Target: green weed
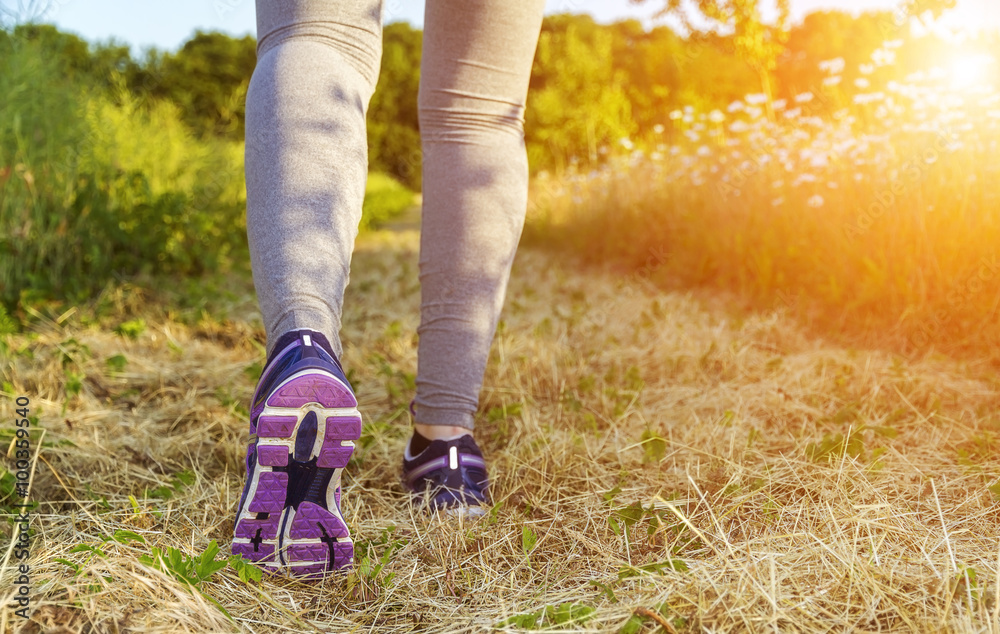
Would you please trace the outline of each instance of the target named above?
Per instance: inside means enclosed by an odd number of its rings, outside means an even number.
[[[144,319],[139,318],[123,322],[117,326],[114,330],[115,333],[123,337],[134,340],[138,338],[146,329],[146,323]]]
[[[176,548],[168,547],[164,550],[154,546],[151,554],[139,556],[139,562],[168,574],[181,583],[190,591],[197,590],[205,598],[214,604],[232,621],[231,616],[219,602],[204,592],[199,586],[228,565],[232,567],[243,583],[262,580],[262,571],[240,555],[235,555],[219,560],[215,558],[220,550],[214,538],[200,555],[186,555]]]
[[[646,624],[651,620],[656,620],[651,613],[653,612],[673,627],[676,631],[680,631],[687,626],[687,619],[673,614],[667,603],[662,603],[655,610],[643,610],[637,609],[629,618],[617,632],[617,634],[638,634],[646,630]],[[662,627],[656,631],[664,631]]]
[[[162,485],[152,490],[145,489],[144,494],[145,498],[168,500],[196,481],[196,474],[192,471],[186,469],[175,474],[167,485]]]
[[[395,571],[383,575],[383,570],[392,560],[395,553],[406,545],[409,540],[404,538],[398,539],[394,537],[396,526],[392,525],[383,530],[376,540],[355,541],[355,554],[360,556],[355,569],[349,572],[347,576],[347,589],[348,593],[363,600],[370,600],[380,595],[382,591],[390,586],[395,576]]]
[[[884,447],[869,447],[864,432],[870,430],[874,436],[889,439],[895,438],[898,433],[896,429],[886,426],[870,426],[862,425],[856,428],[851,428],[846,435],[839,433],[826,433],[820,442],[808,442],[805,452],[810,459],[820,462],[835,460],[845,455],[860,460],[875,460],[887,451]]]
[[[537,545],[538,539],[537,533],[532,529],[527,526],[522,526],[522,532],[521,539],[522,551],[530,566],[530,555]]]
[[[122,354],[116,354],[109,357],[104,361],[110,372],[115,373],[119,373],[123,372],[128,362],[127,358]]]
[[[498,628],[509,627],[515,627],[527,630],[541,630],[560,627],[565,627],[584,624],[594,615],[596,608],[575,602],[564,602],[556,605],[547,605],[536,611],[518,614],[510,617],[498,623],[494,627]]]

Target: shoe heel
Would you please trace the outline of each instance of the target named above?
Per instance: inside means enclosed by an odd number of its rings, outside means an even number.
[[[356,400],[350,389],[339,380],[331,375],[306,372],[290,379],[273,392],[267,399],[266,404],[271,407],[290,408],[300,408],[312,402],[329,409],[354,408],[358,405]]]

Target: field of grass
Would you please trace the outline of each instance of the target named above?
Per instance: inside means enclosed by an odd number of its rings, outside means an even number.
[[[33,417],[31,559],[33,621],[24,627],[8,606],[0,614],[0,632],[443,632],[526,631],[636,632],[907,631],[990,632],[997,630],[1000,515],[996,484],[1000,386],[988,365],[844,349],[805,334],[784,312],[731,313],[709,292],[661,292],[643,278],[606,267],[582,271],[575,260],[528,248],[519,254],[486,379],[477,434],[490,463],[496,506],[477,522],[424,516],[410,507],[397,478],[415,372],[418,305],[416,231],[375,231],[361,238],[345,305],[345,364],[356,385],[365,425],[361,442],[346,473],[345,514],[356,543],[356,572],[309,584],[287,578],[254,579],[226,560],[242,478],[249,398],[263,359],[263,335],[249,279],[205,280],[204,301],[191,301],[198,285],[158,292],[134,287],[105,298],[102,315],[85,321],[83,310],[36,322],[30,332],[3,336],[3,420],[14,417],[14,397],[29,395]],[[14,560],[3,552],[0,599],[7,605]]]
[[[56,632],[731,632],[1000,632],[1000,378],[1000,259],[1000,151],[1000,90],[973,74],[929,69],[903,77],[893,62],[902,41],[886,42],[862,68],[845,72],[843,60],[825,60],[820,84],[783,102],[752,94],[721,111],[676,110],[654,128],[651,145],[592,148],[601,166],[534,180],[531,215],[486,376],[476,434],[490,463],[495,505],[479,521],[427,516],[411,507],[398,479],[415,381],[419,238],[412,222],[380,228],[414,203],[414,194],[387,175],[371,174],[345,310],[345,368],[358,393],[365,428],[345,477],[345,515],[356,544],[356,569],[315,583],[262,575],[229,552],[248,436],[248,403],[264,360],[264,333],[246,263],[242,143],[221,137],[195,137],[172,102],[140,99],[112,73],[109,91],[72,82],[28,41],[0,54],[0,417],[30,422],[30,452],[11,424],[0,428],[6,459],[0,475],[0,634]],[[14,612],[19,543],[30,545],[30,623]],[[17,523],[17,460],[30,472],[29,531]]]
[[[559,178],[540,179],[535,185],[532,241],[565,248],[596,262],[613,261],[667,288],[707,287],[723,291],[756,308],[782,308],[824,334],[834,333],[855,345],[881,347],[912,356],[929,351],[992,358],[1000,345],[1000,267],[995,246],[1000,243],[1000,150],[1000,93],[988,74],[967,76],[977,58],[935,59],[931,67],[905,75],[893,63],[899,42],[886,42],[861,69],[845,69],[843,59],[820,62],[826,79],[791,99],[774,102],[775,119],[766,117],[764,94],[748,95],[723,111],[699,112],[690,107],[670,113],[671,125],[659,129],[660,144],[602,168]]]

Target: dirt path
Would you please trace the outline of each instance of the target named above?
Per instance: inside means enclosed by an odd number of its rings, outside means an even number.
[[[366,428],[347,477],[344,511],[364,563],[356,574],[309,585],[283,578],[246,585],[228,568],[200,585],[232,618],[170,577],[137,561],[155,546],[200,555],[214,538],[227,555],[247,436],[246,407],[264,354],[249,280],[233,280],[225,314],[196,321],[122,294],[116,317],[84,327],[74,316],[8,340],[1,376],[17,395],[29,395],[46,443],[34,468],[31,578],[35,633],[60,624],[72,631],[479,632],[518,614],[516,631],[546,626],[579,631],[655,631],[652,616],[626,623],[636,607],[658,610],[676,631],[989,631],[997,610],[998,504],[988,488],[997,481],[998,385],[989,368],[931,360],[910,363],[881,353],[845,351],[810,340],[780,315],[729,316],[685,295],[656,293],[639,279],[577,269],[542,252],[520,253],[484,387],[479,438],[490,461],[498,509],[477,524],[423,517],[408,507],[397,480],[413,385],[418,299],[416,233],[404,227],[367,236],[359,244],[347,300],[344,361],[357,388]],[[116,324],[139,316],[148,324],[134,340],[112,332]],[[9,609],[3,611],[0,632],[13,632],[22,623]],[[100,542],[124,529],[142,536],[146,543],[128,540]],[[80,543],[101,548],[105,556],[70,551]],[[14,578],[9,560],[0,587],[5,595]],[[13,418],[11,398],[0,403],[5,422]],[[80,394],[65,398],[76,376]]]

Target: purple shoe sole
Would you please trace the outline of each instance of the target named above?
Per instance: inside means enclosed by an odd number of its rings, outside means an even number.
[[[353,562],[353,542],[339,510],[341,470],[347,465],[362,429],[356,400],[349,388],[334,376],[319,370],[305,370],[285,381],[270,394],[257,421],[257,456],[244,507],[236,523],[231,551],[259,564],[268,572],[288,571],[297,576],[314,576],[351,566]]]

